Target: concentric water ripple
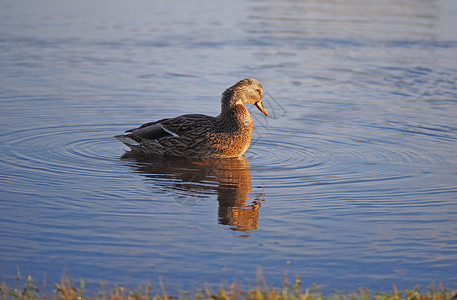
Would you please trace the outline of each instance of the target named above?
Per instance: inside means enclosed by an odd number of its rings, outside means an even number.
[[[291,142],[287,142],[270,139],[270,136],[265,136],[265,139],[255,141],[255,145],[251,146],[250,151],[244,155],[254,163],[259,162],[259,168],[276,168],[284,170],[292,170],[310,168],[314,168],[328,163],[332,159],[330,153],[326,153],[322,151]]]
[[[405,163],[415,157],[419,160],[420,154],[410,149],[395,147],[387,143],[371,141],[349,136],[329,136],[329,132],[321,134],[315,132],[294,130],[283,130],[276,128],[274,133],[267,133],[264,140],[256,140],[251,150],[246,155],[254,168],[263,171],[270,171],[261,173],[269,184],[277,184],[283,187],[303,187],[310,184],[331,184],[342,183],[349,184],[358,182],[391,180],[404,178],[410,175],[398,173],[398,169],[380,168],[375,167],[376,164],[390,164]]]
[[[120,150],[116,141],[112,136],[116,133],[114,125],[92,125],[88,126],[78,125],[68,126],[42,127],[10,132],[2,136],[2,157],[0,160],[1,164],[9,165],[16,169],[23,171],[36,171],[40,173],[69,174],[77,173],[89,176],[107,176],[116,174],[106,165],[112,162],[117,161]]]

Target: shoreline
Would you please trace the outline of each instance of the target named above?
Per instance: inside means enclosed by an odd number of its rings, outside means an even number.
[[[412,289],[400,290],[394,285],[390,291],[373,291],[365,287],[358,288],[357,291],[333,291],[328,294],[324,294],[316,283],[309,287],[302,287],[298,277],[290,283],[286,276],[282,287],[270,287],[260,276],[255,287],[243,288],[238,282],[216,288],[207,286],[197,287],[190,291],[168,292],[161,279],[156,286],[146,282],[143,285],[133,288],[115,284],[111,287],[101,282],[99,288],[94,291],[86,288],[86,282],[82,279],[77,281],[64,277],[57,283],[46,285],[41,289],[34,284],[34,280],[30,274],[24,282],[18,273],[16,286],[10,286],[3,282],[0,286],[0,300],[15,299],[21,300],[30,299],[76,299],[80,300],[87,299],[124,299],[128,300],[141,299],[256,299],[290,299],[313,300],[398,300],[406,299],[429,300],[433,299],[440,300],[457,300],[457,291],[451,288],[447,288],[441,284],[432,284],[426,290],[416,287]]]

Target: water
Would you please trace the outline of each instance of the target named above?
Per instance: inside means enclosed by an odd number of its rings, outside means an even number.
[[[0,269],[3,281],[14,282],[18,267],[22,274],[31,274],[38,281],[56,282],[63,274],[75,279],[83,278],[96,289],[99,280],[135,286],[148,281],[156,285],[160,277],[168,287],[189,289],[199,285],[237,282],[254,284],[258,267],[271,285],[281,285],[285,271],[291,277],[299,275],[305,287],[317,282],[325,289],[353,290],[363,285],[375,290],[389,290],[393,284],[405,289],[438,281],[456,289],[457,241],[457,65],[457,3],[451,0],[431,1],[205,1],[198,5],[185,2],[65,2],[48,0],[39,2],[3,1],[0,5]],[[145,122],[186,113],[219,114],[219,97],[225,88],[248,76],[260,79],[266,92],[264,102],[271,115],[267,118],[251,106],[255,127],[253,143],[243,159],[217,161],[138,161],[121,158],[126,148],[112,137]]]

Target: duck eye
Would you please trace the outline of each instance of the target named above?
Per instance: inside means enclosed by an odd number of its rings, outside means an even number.
[[[260,94],[261,93],[260,89],[256,89],[256,92]]]

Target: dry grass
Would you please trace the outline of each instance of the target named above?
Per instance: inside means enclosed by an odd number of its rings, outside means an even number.
[[[133,289],[117,285],[111,288],[102,285],[97,293],[90,293],[85,290],[85,283],[81,279],[78,287],[68,278],[63,278],[60,283],[54,284],[52,291],[48,292],[40,291],[33,283],[30,275],[23,284],[21,281],[19,273],[17,287],[10,287],[4,284],[0,288],[0,300],[14,299],[21,300],[44,299],[81,300],[86,299],[103,300],[107,299],[114,300],[134,300],[157,299],[163,300],[174,299],[215,299],[219,300],[240,299],[267,300],[271,299],[280,300],[284,299],[309,300],[429,300],[433,299],[440,300],[457,300],[457,296],[453,290],[444,288],[441,284],[439,287],[434,286],[423,292],[418,288],[401,292],[394,286],[392,291],[372,293],[369,289],[361,288],[357,292],[348,293],[334,292],[330,295],[323,295],[316,284],[309,288],[301,289],[299,277],[293,283],[289,283],[286,275],[283,287],[279,288],[269,288],[264,280],[259,276],[256,288],[244,289],[235,284],[214,290],[205,287],[192,292],[181,292],[176,295],[168,295],[160,281],[159,288],[155,289],[149,284]]]

